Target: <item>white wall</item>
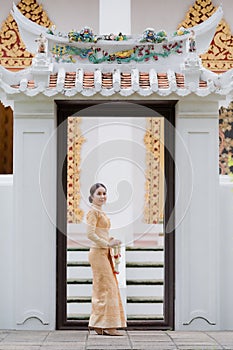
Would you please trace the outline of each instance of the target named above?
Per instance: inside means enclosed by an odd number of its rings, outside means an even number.
[[[179,23],[184,19],[189,7],[194,5],[195,1],[191,0],[182,1],[178,0],[165,0],[161,1],[149,0],[131,0],[131,33],[141,33],[146,27],[151,26],[157,30],[164,29],[168,31],[172,31],[176,29]],[[88,2],[88,5],[81,0],[70,0],[66,2],[62,0],[53,1],[41,0],[39,2],[47,12],[48,16],[54,23],[60,31],[68,31],[72,29],[79,29],[86,25],[90,25],[97,34],[99,31],[100,21],[99,17],[100,13],[99,8],[99,0],[92,0]],[[120,13],[124,12],[124,6],[114,0],[108,0],[112,5],[119,4],[118,7],[110,7],[109,17],[105,20],[109,23],[109,18],[113,18],[115,29],[115,19],[119,22],[117,32],[127,30],[127,24],[121,24],[123,19]],[[232,0],[222,0],[221,2],[223,7],[224,17],[230,26],[230,27],[233,32],[232,4]],[[4,21],[8,15],[12,7],[13,0],[6,0],[1,2],[0,23]],[[220,1],[216,0],[212,0],[213,6],[219,6]],[[119,14],[115,13],[118,9]],[[15,1],[16,5],[19,1]]]
[[[221,299],[220,307],[221,325],[221,329],[226,330],[232,330],[233,326],[233,313],[230,311],[233,310],[233,279],[231,278],[232,274],[233,258],[233,230],[232,226],[233,214],[233,181],[227,176],[222,176],[220,179],[220,188],[219,215],[220,217],[219,234],[220,268],[220,275],[219,284],[221,287],[220,297]]]
[[[14,315],[14,273],[15,267],[13,245],[14,247],[13,240],[13,175],[0,175],[0,267],[1,265],[0,272],[1,287],[0,290],[0,328],[6,329],[8,328],[12,328],[14,323],[13,321]]]

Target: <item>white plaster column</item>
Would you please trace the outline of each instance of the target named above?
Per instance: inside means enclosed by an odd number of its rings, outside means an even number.
[[[15,101],[14,144],[14,242],[14,273],[15,285],[14,296],[15,320],[14,329],[55,329],[56,281],[56,222],[54,222],[56,207],[56,157],[55,144],[53,136],[54,128],[54,120],[53,103],[47,99],[43,99],[22,97]],[[47,198],[42,197],[46,192]]]
[[[175,329],[180,330],[209,330],[220,329],[219,318],[219,237],[218,210],[219,197],[218,193],[219,187],[218,164],[218,102],[207,98],[201,100],[193,97],[179,102],[177,108],[176,163],[177,167],[176,180],[176,265],[176,293],[175,310],[176,318]]]
[[[112,33],[117,34],[120,32],[123,34],[131,34],[131,0],[120,0],[116,1],[104,0],[99,0],[99,34],[108,34]]]
[[[219,246],[220,252],[220,295],[221,299],[220,306],[220,323],[221,321],[220,330],[232,330],[233,326],[233,314],[231,311],[233,308],[233,301],[232,297],[233,293],[233,280],[231,277],[232,273],[233,259],[233,253],[232,255],[233,247],[232,222],[233,212],[233,182],[231,178],[225,175],[226,176],[220,176],[220,206],[219,210],[220,218],[219,234],[220,238]]]
[[[14,263],[13,261],[14,257],[12,248],[13,244],[12,216],[13,200],[13,175],[0,175],[0,267],[1,265],[0,272],[1,287],[0,290],[0,329],[9,329],[13,328],[13,319],[14,311],[13,307],[14,301],[14,296],[13,292],[14,288],[14,279],[13,275],[14,267]]]

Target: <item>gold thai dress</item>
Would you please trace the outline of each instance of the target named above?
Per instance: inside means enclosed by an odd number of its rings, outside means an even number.
[[[101,209],[102,208],[93,205],[93,208],[87,213],[87,222],[88,226],[87,233],[88,238],[93,242],[89,252],[89,261],[92,269],[93,277],[92,304],[92,309],[89,321],[89,328],[100,328],[104,329],[109,328],[122,328],[126,327],[126,321],[123,308],[116,276],[114,272],[114,266],[112,258],[112,248],[109,247],[109,239],[110,220],[106,215]]]

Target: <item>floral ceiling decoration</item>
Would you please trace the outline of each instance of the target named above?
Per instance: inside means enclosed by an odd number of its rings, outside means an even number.
[[[82,221],[84,213],[80,206],[80,201],[81,197],[80,192],[80,174],[81,152],[82,144],[86,141],[82,134],[80,126],[81,121],[81,117],[68,117],[67,134],[68,141],[67,148],[67,223],[79,223]]]
[[[223,175],[228,175],[233,171],[233,167],[231,163],[231,161],[233,154],[233,101],[232,101],[227,108],[223,107],[220,108],[219,113],[219,162],[220,174]]]
[[[233,68],[233,37],[231,33],[230,28],[226,21],[223,18],[218,25],[213,39],[207,52],[201,55],[202,63],[204,67],[212,71],[220,73],[228,70]],[[211,16],[218,9],[213,5],[211,0],[196,0],[194,5],[190,8],[186,15],[184,20],[179,24],[178,28],[182,27],[189,28],[193,26],[201,23]]]
[[[19,69],[26,68],[31,65],[33,55],[27,51],[23,42],[20,36],[17,25],[11,14],[7,18],[2,24],[0,34],[0,65],[1,65],[9,69]],[[52,23],[43,9],[42,6],[37,3],[36,0],[21,0],[17,5],[22,14],[34,22],[45,27],[49,27],[52,26]]]

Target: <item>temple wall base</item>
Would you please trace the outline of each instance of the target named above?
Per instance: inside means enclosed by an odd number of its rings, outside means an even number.
[[[231,225],[233,198],[231,190],[233,184],[219,182],[218,167],[218,101],[213,97],[203,100],[194,96],[178,101],[176,115],[176,164],[177,168],[176,181],[176,259],[175,330],[220,330],[233,329],[233,316],[228,312],[232,304],[233,285],[230,281],[231,267],[233,263]],[[0,328],[5,329],[55,329],[56,301],[56,146],[54,135],[56,120],[53,100],[43,97],[16,99],[14,105],[15,126],[14,153],[14,176],[9,183],[0,178],[0,208],[1,206],[0,219],[4,223],[1,238],[2,255],[0,253],[1,277],[4,282],[0,299]],[[13,211],[14,215],[3,215]]]

